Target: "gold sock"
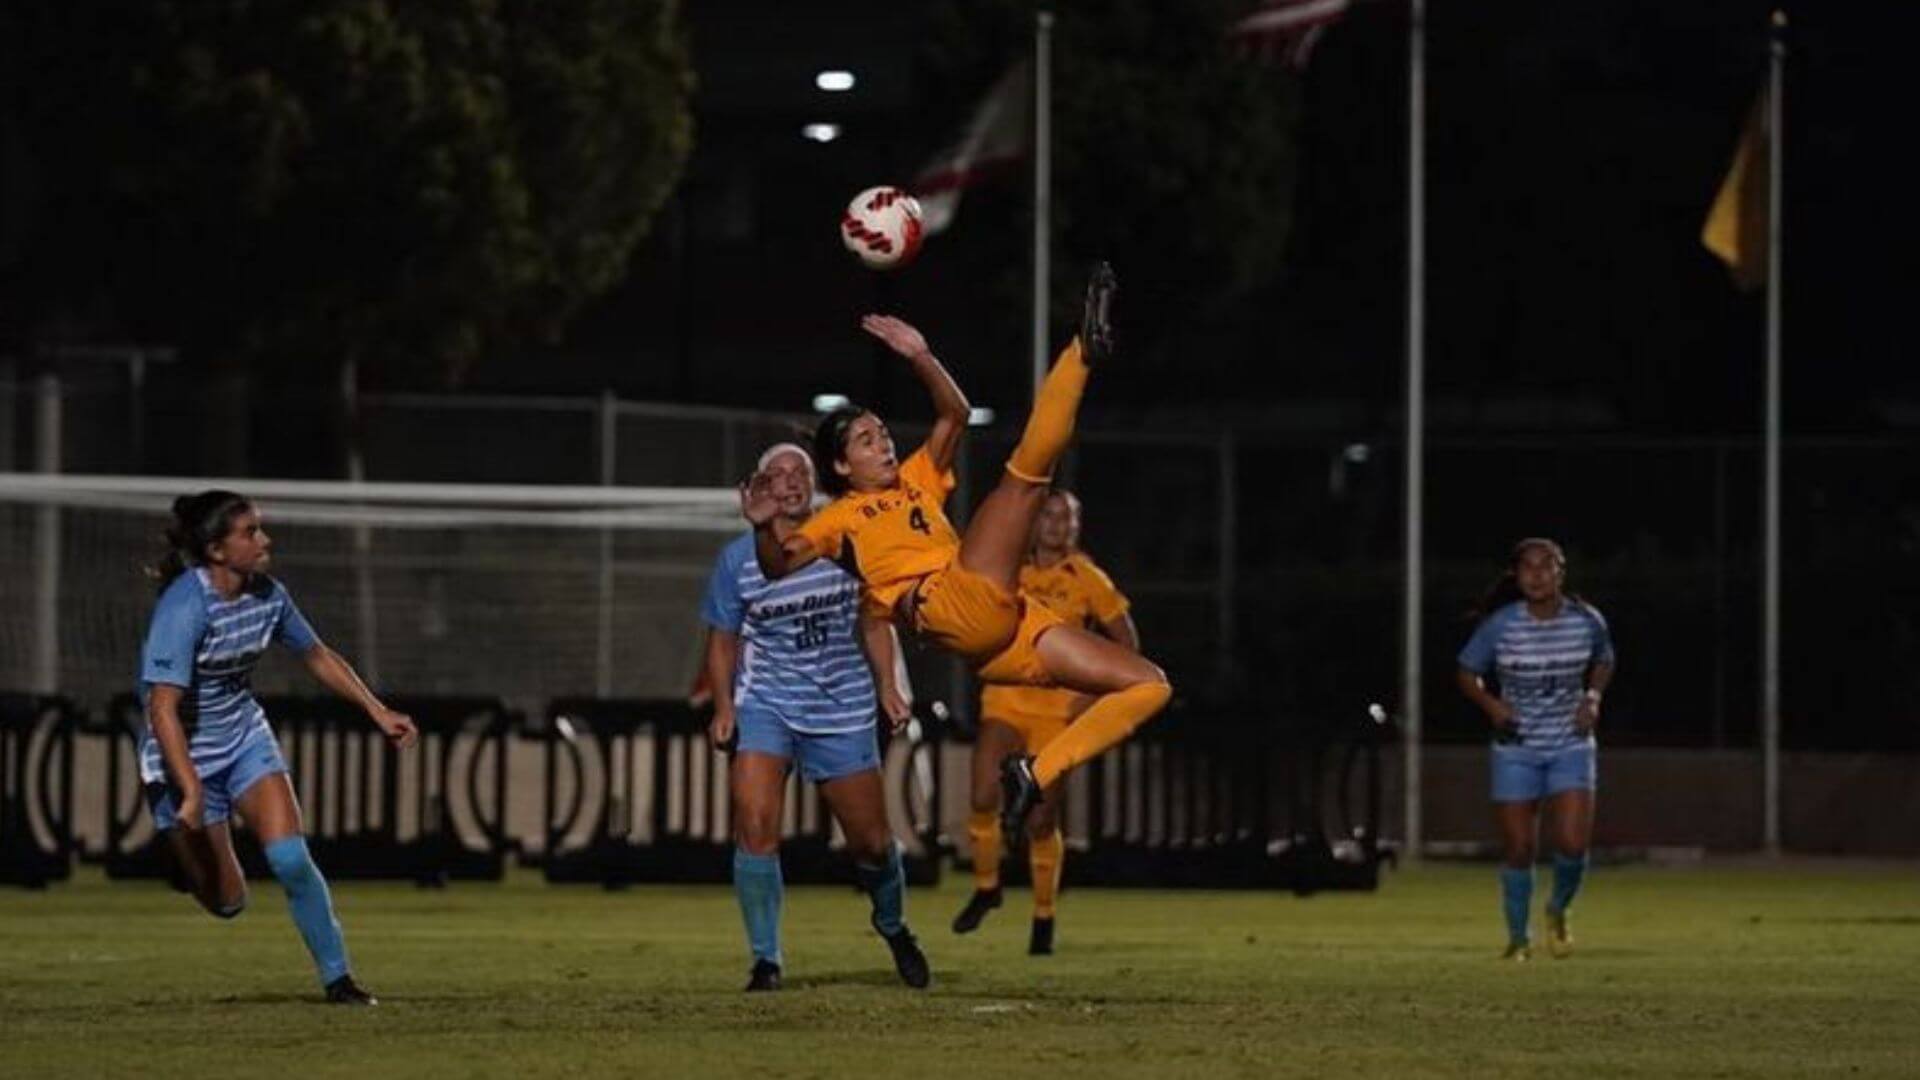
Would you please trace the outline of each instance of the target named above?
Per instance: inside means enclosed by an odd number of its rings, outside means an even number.
[[[1056,463],[1072,438],[1077,411],[1086,385],[1089,370],[1084,360],[1080,340],[1076,336],[1061,352],[1039,391],[1022,437],[1006,466],[1008,473],[1035,484],[1050,483]]]
[[[990,890],[998,887],[1002,847],[1002,838],[997,811],[973,811],[968,818],[967,831],[970,839],[975,887],[979,890]]]
[[[1162,709],[1171,697],[1171,686],[1164,682],[1145,682],[1100,697],[1060,735],[1049,742],[1033,764],[1034,775],[1042,789],[1050,787],[1072,768],[1124,740],[1135,729]]]
[[[1034,918],[1039,919],[1050,919],[1054,916],[1056,899],[1064,863],[1064,844],[1062,834],[1057,828],[1043,837],[1029,839],[1029,850],[1034,906]]]

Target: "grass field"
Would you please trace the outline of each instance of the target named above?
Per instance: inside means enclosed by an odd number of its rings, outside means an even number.
[[[1440,865],[1389,874],[1378,894],[1315,896],[1077,890],[1063,897],[1059,954],[1028,959],[1024,892],[968,939],[945,929],[967,886],[962,876],[909,896],[909,913],[935,965],[935,987],[919,994],[899,986],[857,894],[833,888],[790,889],[786,930],[788,989],[776,995],[742,995],[747,964],[733,896],[723,888],[662,887],[610,892],[519,878],[500,886],[341,885],[335,889],[359,975],[384,1001],[374,1011],[323,1007],[275,884],[258,883],[251,911],[221,924],[161,887],[84,878],[46,892],[0,891],[0,1075],[334,1076],[338,1075],[943,1076],[1605,1076],[1920,1075],[1920,877],[1913,866],[1801,863],[1680,869],[1599,868],[1575,911],[1576,957],[1503,965],[1493,869]]]

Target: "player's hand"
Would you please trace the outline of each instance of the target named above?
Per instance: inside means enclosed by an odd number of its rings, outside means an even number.
[[[733,710],[716,708],[707,728],[711,745],[717,750],[726,751],[732,748],[736,735],[736,717]]]
[[[205,808],[203,789],[197,785],[190,789],[184,790],[174,814],[177,826],[188,831],[198,831],[204,827],[204,812]]]
[[[931,351],[922,333],[906,321],[890,316],[868,314],[862,320],[862,329],[880,340],[899,355],[910,359]]]
[[[1590,734],[1597,726],[1600,710],[1599,702],[1589,698],[1583,698],[1576,710],[1573,721],[1576,732],[1582,735]]]
[[[418,741],[418,729],[414,722],[408,715],[383,707],[371,714],[373,721],[396,748],[402,750],[411,749]]]
[[[889,725],[890,733],[898,734],[912,719],[911,705],[896,688],[883,688],[879,694],[881,710]]]
[[[1509,732],[1515,729],[1514,710],[1506,700],[1495,698],[1489,714],[1490,721],[1496,729]]]
[[[757,527],[771,521],[780,512],[780,501],[773,491],[771,477],[762,471],[753,475],[739,486],[742,514],[749,523]]]

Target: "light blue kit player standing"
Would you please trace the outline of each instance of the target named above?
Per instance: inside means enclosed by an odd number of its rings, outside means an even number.
[[[700,613],[708,628],[705,663],[715,709],[709,733],[716,746],[734,749],[730,778],[735,849],[733,875],[753,958],[748,991],[778,990],[784,961],[779,943],[783,884],[778,851],[787,774],[797,766],[803,779],[816,784],[844,833],[859,884],[872,900],[871,923],[889,945],[898,974],[910,987],[923,988],[931,979],[926,959],[903,919],[905,881],[900,851],[886,817],[875,718],[882,704],[895,731],[910,717],[906,703],[893,693],[877,703],[872,669],[894,670],[898,652],[891,624],[882,619],[862,616],[861,581],[827,559],[774,582],[762,576],[750,532],[727,545],[717,560]],[[798,444],[781,443],[763,452],[756,470],[780,501],[780,512],[796,524],[810,515],[815,486],[812,459]]]
[[[307,848],[299,809],[279,745],[250,686],[251,673],[269,644],[291,648],[320,683],[362,708],[393,744],[407,749],[418,737],[411,719],[383,705],[342,658],[318,639],[284,587],[265,573],[271,542],[252,503],[240,494],[215,490],[174,500],[169,552],[153,570],[162,587],[142,650],[139,695],[147,721],[138,746],[140,774],[155,825],[165,836],[204,909],[225,920],[238,916],[247,904],[247,886],[233,848],[229,818],[237,811],[262,844],[267,861],[286,892],[293,919],[310,953],[329,1003],[372,1005],[376,1000],[353,979],[329,889]]]
[[[1596,785],[1595,735],[1602,699],[1614,672],[1615,656],[1607,623],[1594,607],[1564,591],[1566,560],[1560,545],[1547,538],[1527,538],[1514,547],[1508,568],[1481,604],[1484,617],[1458,656],[1458,683],[1463,693],[1487,714],[1496,731],[1492,754],[1492,796],[1504,838],[1503,907],[1508,931],[1507,960],[1527,960],[1531,955],[1528,931],[1537,827],[1542,803],[1552,810],[1553,890],[1545,906],[1549,950],[1556,957],[1570,956],[1573,945],[1567,912],[1581,884],[1587,863]]]

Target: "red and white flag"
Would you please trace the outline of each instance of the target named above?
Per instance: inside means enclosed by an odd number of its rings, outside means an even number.
[[[943,230],[951,223],[965,189],[1005,171],[1028,155],[1032,139],[1033,89],[1030,63],[1022,60],[997,80],[977,107],[960,135],[925,166],[909,187],[921,205],[924,232],[929,235]]]
[[[1263,0],[1257,8],[1234,25],[1228,33],[1231,39],[1253,53],[1278,60],[1294,71],[1304,71],[1313,48],[1326,28],[1347,12],[1353,0]]]

